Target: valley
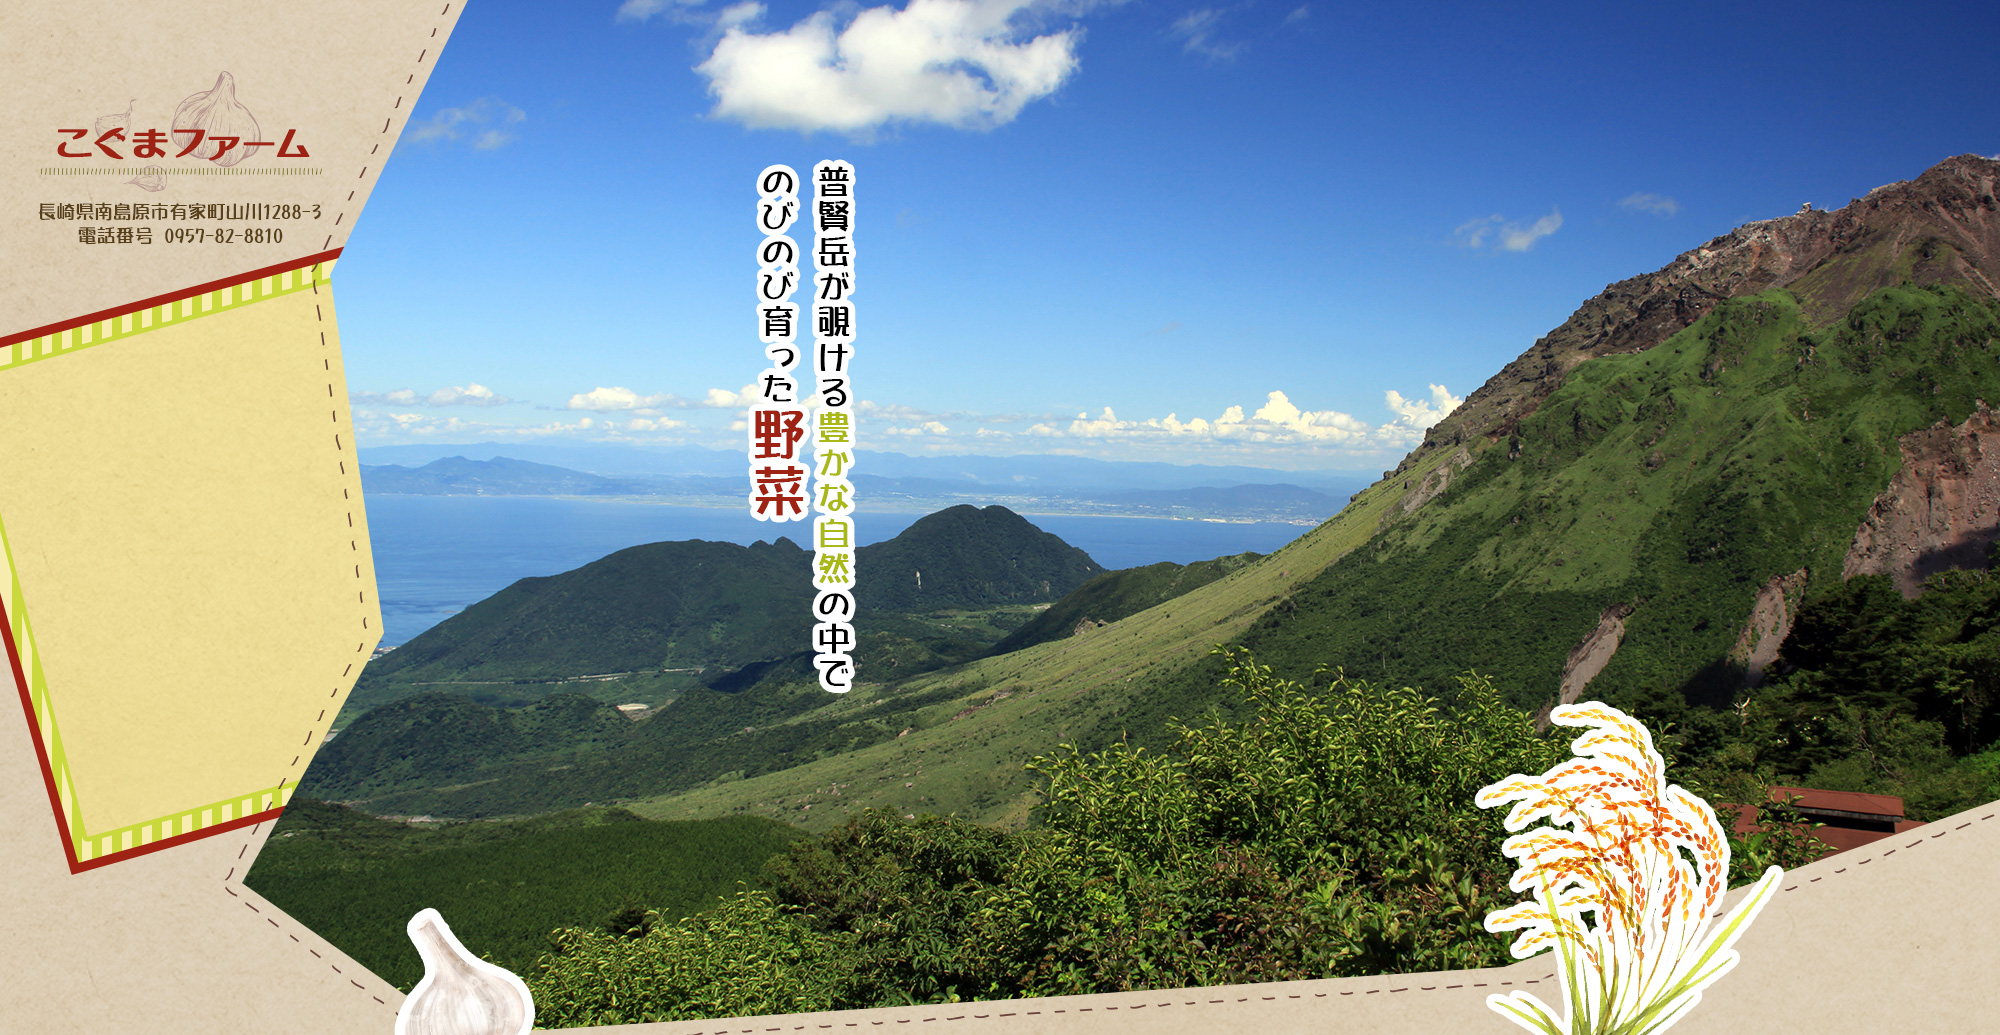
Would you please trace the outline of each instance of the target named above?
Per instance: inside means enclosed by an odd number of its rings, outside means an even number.
[[[837,698],[818,691],[805,664],[806,554],[787,539],[748,547],[696,541],[633,547],[562,575],[518,582],[371,663],[350,699],[340,735],[320,750],[266,853],[277,873],[310,864],[284,837],[330,826],[377,830],[317,802],[498,832],[576,810],[615,809],[620,824],[735,823],[797,837],[781,863],[739,859],[746,890],[712,920],[788,932],[832,958],[871,945],[870,970],[827,1002],[872,1001],[892,973],[939,1002],[975,978],[992,994],[1048,994],[1106,966],[1198,968],[1201,951],[1149,942],[1143,917],[1207,924],[1286,901],[1321,927],[1286,949],[1245,936],[1237,979],[1477,964],[1492,948],[1476,930],[1432,938],[1424,918],[1499,894],[1492,815],[1425,795],[1437,772],[1474,787],[1559,748],[1544,719],[1557,701],[1603,699],[1650,723],[1678,781],[1715,801],[1754,802],[1776,783],[1899,796],[1921,821],[2000,796],[2000,582],[1986,570],[2000,521],[1989,403],[2000,399],[2000,162],[1964,155],[1842,207],[1752,223],[1683,254],[1663,270],[1612,284],[1431,428],[1422,446],[1312,529],[1277,551],[1112,571],[1001,506],[951,506],[862,551],[860,684]],[[860,901],[918,910],[924,939],[962,936],[992,914],[1020,917],[1018,960],[917,960]],[[1314,843],[1255,796],[1235,814],[1227,788],[1280,771],[1412,819],[1413,834],[1367,827],[1342,796],[1303,802]],[[1396,752],[1398,722],[1424,727],[1460,753],[1372,769],[1339,751]],[[570,946],[544,962],[609,959],[631,948],[578,906]],[[330,855],[316,890],[287,886],[322,910],[346,888]],[[1149,830],[1214,807],[1164,847]],[[687,900],[659,898],[667,926]],[[1090,912],[1107,895],[1127,911]]]

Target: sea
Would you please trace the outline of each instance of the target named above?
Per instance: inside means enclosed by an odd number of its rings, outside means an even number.
[[[704,540],[747,544],[785,536],[806,547],[810,525],[760,523],[742,509],[661,504],[646,501],[527,497],[371,495],[365,504],[383,614],[383,647],[400,645],[468,606],[525,577],[553,575],[576,568],[624,548],[661,541]],[[1023,514],[1028,521],[1082,549],[1105,568],[1120,569],[1167,561],[1186,563],[1250,551],[1270,553],[1309,530],[1310,526],[1272,522],[1241,523],[1137,517]],[[924,515],[916,513],[862,511],[855,516],[861,546],[892,538]]]

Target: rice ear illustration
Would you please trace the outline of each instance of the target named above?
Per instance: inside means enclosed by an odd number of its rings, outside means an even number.
[[[525,1035],[532,1026],[534,1008],[531,994],[520,977],[467,951],[434,908],[425,908],[413,916],[406,928],[425,965],[425,976],[410,992],[396,1020],[395,1035]]]
[[[1783,871],[1771,866],[1718,927],[1710,924],[1727,883],[1730,849],[1722,827],[1708,803],[1665,780],[1665,766],[1645,726],[1614,707],[1592,702],[1556,707],[1551,722],[1590,730],[1572,742],[1573,758],[1538,776],[1513,776],[1482,789],[1475,799],[1482,808],[1512,803],[1502,853],[1520,863],[1509,885],[1532,899],[1488,914],[1484,927],[1495,933],[1519,931],[1510,951],[1520,959],[1554,948],[1560,954],[1564,1014],[1524,991],[1488,997],[1490,1007],[1529,1031],[1550,1035],[1658,1035],[1696,1006],[1704,989],[1739,962],[1733,945],[1775,889]]]

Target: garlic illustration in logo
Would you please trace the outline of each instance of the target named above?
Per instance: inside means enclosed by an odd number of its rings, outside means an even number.
[[[100,138],[112,130],[129,130],[136,99],[131,99],[124,113],[115,113],[96,118],[93,129],[93,138]]]
[[[519,977],[466,951],[436,910],[428,907],[413,916],[406,928],[425,965],[426,973],[406,999],[395,1024],[395,1035],[526,1035],[532,1025],[534,1009],[531,993]]]
[[[222,71],[211,89],[186,97],[176,109],[172,124],[174,141],[183,147],[194,141],[192,130],[200,130],[203,134],[191,157],[207,159],[220,166],[233,166],[258,149],[244,144],[258,138],[259,129],[253,114],[236,99],[236,83],[230,72]],[[235,140],[227,150],[218,138]]]
[[[149,166],[139,170],[139,175],[124,182],[128,184],[137,186],[149,192],[157,192],[165,188],[164,170],[157,166]]]

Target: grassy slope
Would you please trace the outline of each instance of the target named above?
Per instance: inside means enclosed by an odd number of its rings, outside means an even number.
[[[1713,697],[1737,676],[1725,659],[1764,580],[1805,568],[1818,580],[1834,577],[1855,525],[1899,464],[1895,437],[1939,420],[1962,421],[1979,397],[2000,398],[2000,365],[1993,352],[2000,305],[1953,291],[1895,288],[1874,295],[1837,324],[1812,330],[1785,291],[1729,302],[1661,347],[1587,362],[1522,426],[1517,440],[1488,446],[1440,498],[1383,526],[1392,505],[1447,457],[1442,452],[1366,492],[1334,519],[1262,562],[1103,629],[913,680],[890,692],[871,687],[813,712],[817,716],[894,712],[894,697],[919,689],[951,697],[917,712],[908,735],[789,770],[633,806],[650,817],[763,814],[821,829],[862,804],[1021,823],[1030,805],[1021,762],[1068,739],[1093,747],[1129,731],[1135,740],[1153,740],[1169,715],[1189,716],[1218,701],[1210,647],[1241,641],[1283,672],[1304,675],[1320,664],[1345,666],[1352,675],[1444,690],[1451,675],[1476,666],[1529,707],[1551,696],[1564,659],[1611,603],[1638,603],[1623,646],[1592,692],[1651,685]]]
[[[491,767],[526,759],[545,767],[618,747],[630,740],[634,724],[605,703],[575,694],[554,694],[518,711],[493,709],[456,695],[432,692],[384,705],[361,716],[315,756],[301,787],[315,797],[349,801],[421,781],[452,784],[485,778]]]
[[[632,804],[633,811],[654,818],[730,815],[776,816],[809,829],[824,829],[866,806],[906,813],[955,811],[981,820],[1019,825],[1027,818],[1029,781],[1020,764],[1033,755],[1051,752],[1062,739],[1096,740],[1103,730],[1116,737],[1116,719],[1131,708],[1135,679],[1194,664],[1372,533],[1386,510],[1404,495],[1401,478],[1368,489],[1336,517],[1259,562],[1243,567],[1201,588],[1096,631],[907,681],[891,689],[871,683],[812,712],[814,719],[853,721],[900,711],[897,701],[918,695],[947,697],[908,715],[909,733],[856,751],[755,778],[722,782],[690,793]],[[1414,474],[1418,478],[1446,459],[1440,455]]]
[[[987,653],[997,655],[1073,636],[1081,621],[1111,623],[1197,589],[1262,557],[1258,553],[1246,553],[1183,565],[1172,561],[1109,572],[1091,579],[993,646]]]
[[[1742,674],[1726,660],[1760,588],[1769,578],[1807,569],[1809,595],[1835,584],[1854,529],[1900,463],[1896,438],[1940,419],[1961,422],[1980,398],[2000,396],[2000,361],[1992,347],[2000,305],[1953,292],[1895,288],[1873,296],[1837,326],[1809,333],[1792,296],[1782,291],[1730,302],[1662,345],[1643,353],[1602,358],[1580,366],[1505,448],[1490,449],[1437,500],[1326,572],[1300,594],[1282,623],[1265,621],[1244,638],[1264,661],[1296,672],[1321,662],[1344,664],[1354,675],[1437,686],[1470,664],[1494,676],[1529,708],[1551,696],[1565,659],[1611,603],[1636,604],[1617,656],[1592,685],[1593,695],[1649,686],[1681,691],[1693,699],[1725,703]]]

